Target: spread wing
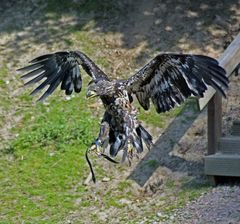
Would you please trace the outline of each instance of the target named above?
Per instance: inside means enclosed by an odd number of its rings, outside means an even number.
[[[219,66],[218,61],[212,58],[206,56],[200,55],[174,54],[160,54],[148,63],[134,75],[127,80],[126,83],[129,94],[135,94],[141,106],[146,110],[150,108],[150,99],[151,99],[158,113],[168,111],[176,105],[178,105],[185,101],[185,99],[191,96],[203,97],[203,93],[207,90],[208,84],[225,96],[224,90],[228,87],[228,79],[225,70]]]
[[[93,80],[100,79],[104,79],[108,80],[107,76],[93,61],[80,51],[66,51],[62,52],[57,52],[52,54],[48,54],[40,56],[30,61],[30,65],[17,70],[23,72],[27,73],[20,77],[24,79],[30,78],[32,79],[24,84],[27,85],[34,84],[43,81],[37,88],[32,91],[31,95],[35,95],[42,90],[47,86],[48,86],[47,90],[44,93],[39,99],[38,101],[42,101],[52,93],[59,85],[61,82],[61,89],[68,95],[72,94],[73,91],[80,92],[82,87],[82,80],[79,65],[81,65],[86,72]]]

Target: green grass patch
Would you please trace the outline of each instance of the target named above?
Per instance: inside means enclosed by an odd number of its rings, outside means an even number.
[[[154,105],[151,105],[150,109],[147,111],[146,111],[142,108],[140,108],[140,110],[139,119],[145,122],[150,125],[153,125],[160,128],[166,128],[166,126],[169,120],[179,115],[184,107],[184,105],[182,105],[171,110],[171,111],[159,114],[156,111]]]
[[[126,189],[130,189],[131,188],[131,184],[130,180],[125,180],[118,183],[118,190],[120,191],[124,191]]]
[[[8,70],[7,66],[5,62],[3,62],[0,68],[0,95],[1,93],[0,97],[1,101],[4,100],[6,101],[7,95],[6,93],[7,89],[7,85],[6,81],[10,82],[9,81]],[[3,102],[1,102],[1,107],[3,104]]]
[[[7,114],[7,112],[11,106],[11,99],[9,95],[9,90],[8,85],[11,85],[10,80],[11,80],[8,73],[8,69],[6,63],[7,62],[3,62],[0,68],[0,128],[5,125],[4,123],[5,117]],[[1,140],[1,135],[0,137],[0,142]]]
[[[2,88],[6,87],[5,86],[4,78],[7,77],[8,71],[7,67],[5,63],[4,62],[1,66],[0,71],[0,87]]]
[[[158,161],[153,159],[152,160],[148,160],[147,163],[148,166],[153,168],[157,166],[158,165]]]
[[[1,205],[0,209],[1,221],[8,223],[15,223],[19,221],[29,223],[44,223],[44,221],[58,222],[67,215],[69,211],[73,211],[77,208],[74,203],[75,197],[72,191],[77,184],[87,176],[88,168],[84,156],[85,150],[93,140],[98,127],[98,120],[92,117],[90,110],[86,109],[87,106],[84,98],[76,97],[66,102],[62,99],[50,99],[50,105],[37,104],[35,107],[29,108],[22,122],[14,130],[19,136],[9,144],[8,148],[0,154],[0,179]],[[80,185],[75,193],[81,195],[85,190],[84,186]],[[88,206],[88,202],[82,201],[83,205]]]
[[[121,200],[122,196],[114,196],[114,198],[111,194],[109,197],[104,197],[105,206],[108,208],[112,206],[112,207],[119,208],[120,208],[120,209],[124,207],[125,205],[120,203],[120,198]]]
[[[148,124],[157,127],[165,129],[169,123],[169,119],[170,120],[182,114],[185,110],[189,110],[190,109],[195,112],[199,109],[197,109],[196,100],[194,99],[190,99],[178,107],[176,107],[167,112],[158,114],[155,109],[155,108],[153,104],[151,105],[149,110],[147,111],[146,111],[142,108],[139,106],[137,106],[139,110],[139,114],[138,118]]]

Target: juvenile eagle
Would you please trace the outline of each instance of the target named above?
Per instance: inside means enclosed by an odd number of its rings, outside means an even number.
[[[111,157],[115,157],[121,149],[123,152],[123,162],[127,157],[130,161],[134,154],[142,153],[143,149],[143,142],[149,150],[152,145],[152,138],[137,119],[137,111],[132,104],[134,94],[140,104],[145,110],[149,110],[151,100],[156,109],[157,113],[165,112],[185,101],[189,96],[203,97],[203,93],[207,90],[208,85],[213,87],[225,97],[224,91],[228,86],[228,80],[225,70],[219,66],[218,61],[210,57],[201,55],[179,54],[159,54],[132,76],[125,80],[112,80],[86,55],[79,51],[65,51],[40,56],[30,61],[30,65],[18,70],[27,73],[22,76],[22,79],[33,78],[24,85],[33,84],[45,79],[37,88],[32,91],[31,95],[35,95],[47,86],[49,86],[39,100],[42,101],[52,93],[61,83],[61,88],[69,96],[73,91],[80,92],[82,87],[82,82],[80,65],[92,79],[88,85],[86,97],[93,97],[98,96],[102,100],[105,110],[101,124],[99,134],[94,143],[90,149],[110,160],[115,161],[103,153],[106,148],[110,146],[109,152]],[[95,180],[93,172],[92,172],[94,181]],[[91,165],[87,157],[91,169]]]

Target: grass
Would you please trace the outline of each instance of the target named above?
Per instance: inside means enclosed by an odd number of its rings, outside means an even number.
[[[35,222],[43,219],[50,220],[55,222],[58,221],[66,215],[69,209],[74,210],[74,196],[71,192],[71,189],[83,175],[82,171],[84,167],[80,164],[84,164],[82,155],[79,151],[79,147],[69,147],[67,152],[56,153],[51,157],[51,151],[47,150],[31,151],[17,151],[14,155],[14,160],[9,163],[4,160],[1,161],[7,171],[7,175],[2,169],[1,174],[7,178],[1,186],[1,214],[3,214],[1,220],[6,222],[9,221],[16,222],[16,218],[26,222]],[[57,211],[61,211],[60,215]],[[81,188],[82,192],[85,189]]]
[[[1,206],[0,211],[1,217],[1,221],[16,223],[18,219],[27,222],[35,222],[39,223],[43,218],[52,222],[60,221],[70,210],[74,210],[74,196],[72,190],[76,184],[86,176],[87,167],[84,158],[85,150],[94,138],[94,133],[97,129],[98,120],[94,119],[91,115],[90,110],[86,110],[85,101],[80,97],[76,97],[69,101],[51,99],[49,107],[39,104],[32,110],[27,112],[22,122],[14,131],[18,133],[18,137],[10,143],[8,147],[1,155],[0,178]],[[85,187],[81,185],[76,192],[80,195],[85,191]]]
[[[139,107],[140,110],[139,119],[147,123],[148,124],[153,125],[160,128],[166,128],[167,125],[170,119],[172,119],[177,116],[181,113],[184,107],[184,105],[182,105],[173,109],[170,111],[163,113],[160,114],[156,113],[156,111],[153,104],[148,111],[144,111],[144,109]]]
[[[79,206],[87,208],[93,206],[90,195],[89,189],[81,183],[88,172],[88,168],[84,159],[84,153],[86,148],[93,140],[98,128],[98,118],[94,118],[90,109],[87,109],[87,104],[82,95],[73,98],[67,102],[60,98],[52,97],[49,101],[49,105],[38,104],[26,111],[22,121],[14,130],[18,137],[12,141],[1,155],[0,160],[0,180],[1,204],[0,211],[1,223],[16,223],[20,222],[31,223],[58,223],[71,213],[78,210]],[[131,182],[127,180],[119,183],[116,187],[104,193],[98,190],[98,195],[102,198],[102,202],[97,201],[94,204],[99,207],[103,202],[105,209],[115,208],[121,210],[126,206],[119,202],[123,197],[133,201],[137,200],[137,196],[131,192]],[[172,204],[166,204],[164,211],[167,215],[176,208],[183,205],[188,201],[198,197],[202,190],[197,191],[193,188],[190,192],[189,189],[180,191],[176,197],[176,201]],[[166,186],[169,192],[175,187],[174,182],[169,182]],[[156,160],[148,161],[148,166],[155,166]],[[90,219],[99,222],[98,218],[93,214]],[[96,171],[101,177],[101,168],[97,167]],[[76,204],[76,198],[81,198],[80,203]],[[136,223],[138,219],[134,219],[132,223]]]
[[[4,78],[8,72],[8,70],[6,64],[7,63],[3,63],[0,69],[0,87],[3,88],[4,88],[5,85]]]
[[[1,98],[6,97],[3,93],[7,88],[7,86],[6,81],[10,81],[5,79],[7,79],[8,69],[6,63],[7,62],[3,62],[1,65],[0,70],[0,90],[1,96],[0,96]]]
[[[9,105],[10,100],[8,95],[6,94],[8,90],[8,86],[10,82],[8,79],[8,71],[7,67],[6,62],[3,62],[0,68],[0,128],[3,127],[4,123],[5,114],[6,114],[10,107],[10,103]],[[1,140],[1,135],[0,137],[0,142]]]

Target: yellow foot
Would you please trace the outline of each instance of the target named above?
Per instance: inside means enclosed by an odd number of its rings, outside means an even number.
[[[132,155],[133,153],[133,148],[131,143],[128,143],[127,150],[128,154]]]
[[[103,149],[102,148],[98,143],[97,141],[96,143],[95,143],[90,147],[90,151],[92,151],[96,153],[97,155],[101,155]]]

